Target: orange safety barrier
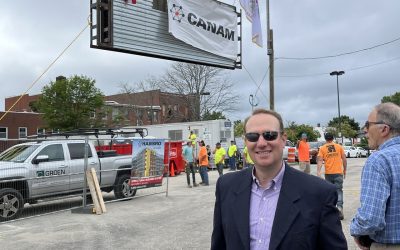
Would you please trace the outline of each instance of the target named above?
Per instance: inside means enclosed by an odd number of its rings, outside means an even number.
[[[295,148],[288,148],[288,158],[287,162],[290,163],[294,163],[295,161]]]

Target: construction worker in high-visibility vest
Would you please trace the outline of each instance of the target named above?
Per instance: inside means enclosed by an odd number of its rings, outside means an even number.
[[[229,161],[230,171],[232,171],[236,170],[236,161],[237,147],[235,141],[231,141],[231,146],[229,146],[228,151]]]
[[[253,167],[254,167],[254,163],[250,156],[248,152],[247,146],[246,145],[243,151],[243,162],[244,168]]]
[[[196,146],[196,141],[197,137],[195,133],[192,131],[194,130],[190,131],[189,140],[193,141],[192,142],[192,145],[195,146]]]

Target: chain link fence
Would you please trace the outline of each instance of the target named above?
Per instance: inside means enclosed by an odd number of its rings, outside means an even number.
[[[92,207],[90,193],[87,188],[85,170],[95,169],[105,203],[162,193],[168,194],[168,179],[170,175],[178,174],[184,170],[182,159],[182,143],[156,139],[148,140],[140,138],[120,138],[106,139],[99,136],[85,136],[51,137],[44,139],[17,141],[3,141],[0,157],[0,222],[7,221],[52,213],[74,208]],[[151,148],[156,144],[158,149]]]

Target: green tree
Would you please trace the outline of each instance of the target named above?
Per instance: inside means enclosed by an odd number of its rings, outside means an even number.
[[[29,106],[33,112],[38,112],[39,111],[38,108],[38,101],[33,101],[29,103]]]
[[[368,147],[368,141],[366,137],[364,136],[365,137],[361,137],[360,143],[357,144],[357,146],[362,147],[367,149]]]
[[[300,139],[302,134],[305,133],[307,134],[308,141],[315,141],[318,139],[319,135],[320,134],[315,131],[314,131],[312,126],[303,124],[299,125],[298,125],[294,122],[289,122],[286,127],[285,129],[288,139],[289,140],[295,143]]]
[[[291,142],[296,142],[297,140],[296,136],[297,132],[296,133],[298,125],[295,122],[291,121],[292,122],[288,122],[285,128],[285,130],[288,140],[293,141]]]
[[[241,121],[241,120],[238,120],[234,121],[234,137],[241,137],[244,133],[244,122]]]
[[[350,125],[353,130],[358,131],[360,130],[360,127],[358,122],[355,122],[355,120],[346,115],[342,115],[341,118],[341,123],[344,124],[346,123]],[[328,126],[338,128],[339,120],[339,118],[338,117],[334,117],[333,119],[328,122]]]
[[[226,117],[222,114],[224,113],[217,111],[219,112],[215,111],[214,110],[211,114],[209,111],[206,111],[203,116],[202,119],[203,120],[213,120],[222,119],[226,119]]]
[[[84,76],[78,76],[76,75],[69,78],[58,78],[55,82],[51,82],[42,88],[42,94],[38,101],[38,110],[44,114],[44,119],[50,128],[55,129],[59,129],[63,131],[80,128],[87,128],[95,125],[95,119],[91,119],[92,114],[103,107],[103,94],[99,89],[95,87],[95,80],[89,78]]]
[[[349,117],[349,116],[345,115],[341,116],[341,122],[342,136],[345,137],[350,138],[354,138],[358,135],[357,134],[360,129],[359,123],[354,121],[354,119]],[[336,137],[339,137],[339,119],[338,117],[334,117],[333,119],[328,122],[328,126],[336,129],[334,130],[336,131],[332,131]]]
[[[343,122],[341,127],[343,135],[343,136],[349,138],[356,138],[358,133],[358,130],[354,130],[352,126],[346,122],[344,124]]]
[[[396,92],[396,93],[390,96],[385,96],[381,99],[381,103],[391,102],[396,104],[400,106],[400,92]]]

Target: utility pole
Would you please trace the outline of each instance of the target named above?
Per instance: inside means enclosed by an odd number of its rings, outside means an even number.
[[[267,29],[267,53],[269,57],[269,82],[270,102],[270,110],[274,110],[274,61],[273,40],[273,31],[270,27],[270,21],[269,0],[266,0],[266,8]]]

